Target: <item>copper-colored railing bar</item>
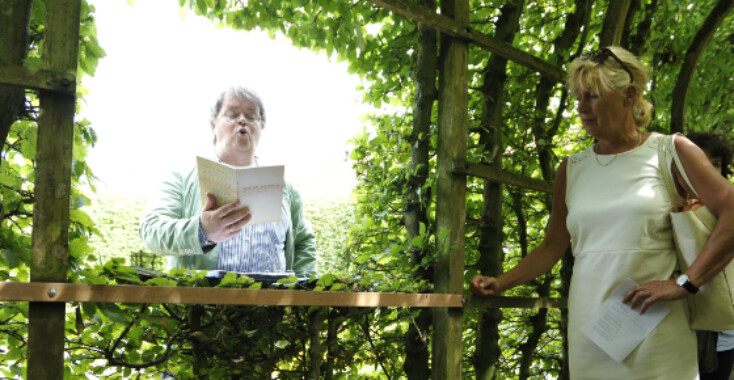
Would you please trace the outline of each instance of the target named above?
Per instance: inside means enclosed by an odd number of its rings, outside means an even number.
[[[76,87],[76,79],[75,74],[52,71],[52,70],[29,68],[31,67],[16,66],[0,65],[0,84],[12,85],[30,89],[45,90],[51,91],[73,96],[75,95]]]
[[[489,179],[496,182],[520,187],[533,190],[544,192],[549,194],[553,192],[553,184],[550,182],[516,174],[508,171],[499,170],[486,165],[474,163],[467,163],[465,167],[454,167],[453,171],[459,174],[470,175],[479,178]]]
[[[254,289],[208,288],[167,287],[127,285],[98,285],[55,283],[7,283],[0,283],[0,301],[63,302],[132,303],[210,304],[252,305],[371,307],[462,307],[462,296],[449,294],[356,292],[343,292],[325,291]]]
[[[566,308],[566,298],[505,297],[501,296],[477,297],[469,295],[463,300],[461,295],[447,294],[413,293],[347,292],[292,290],[212,288],[200,288],[118,285],[97,285],[58,283],[24,283],[6,282],[0,284],[0,301],[61,302],[136,303],[209,304],[299,306],[377,307],[458,307],[481,308]]]
[[[468,308],[519,308],[528,309],[551,308],[567,308],[567,298],[552,298],[544,297],[540,298],[520,297],[489,296],[483,297],[467,296],[466,301],[464,306]]]
[[[470,27],[464,29],[452,19],[421,6],[407,0],[368,0],[374,4],[452,36],[465,39],[477,46],[505,58],[554,80],[558,82],[564,82],[565,74],[563,69],[502,41],[497,40]]]

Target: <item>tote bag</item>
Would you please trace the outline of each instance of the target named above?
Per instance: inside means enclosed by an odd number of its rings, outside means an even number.
[[[690,316],[690,326],[695,330],[702,330],[721,331],[734,329],[734,261],[732,261],[716,276],[701,286],[698,293],[687,297]],[[705,205],[695,210],[670,213],[676,249],[678,257],[678,266],[681,273],[685,272],[698,255],[711,233],[717,221],[715,217]],[[696,193],[683,168],[673,143],[675,134],[660,140],[659,151],[660,166],[662,170],[668,192],[674,204],[678,206],[682,204],[682,200],[676,191],[667,157],[670,155],[690,189]]]

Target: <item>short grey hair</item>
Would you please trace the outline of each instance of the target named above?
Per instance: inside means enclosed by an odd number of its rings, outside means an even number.
[[[221,109],[224,100],[227,95],[231,93],[240,98],[254,103],[258,108],[261,121],[261,128],[264,129],[266,122],[266,115],[261,98],[252,90],[245,87],[237,86],[229,88],[221,93],[215,103],[211,108],[210,123],[214,123]]]

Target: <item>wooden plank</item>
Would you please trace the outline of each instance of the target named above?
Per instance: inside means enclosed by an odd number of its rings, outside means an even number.
[[[53,303],[74,302],[117,303],[133,304],[139,303],[198,304],[223,305],[315,306],[348,307],[435,307],[458,308],[567,308],[566,298],[511,297],[497,296],[480,297],[469,295],[466,299],[457,294],[415,293],[342,292],[295,290],[208,288],[193,288],[126,285],[98,285],[36,282],[28,283],[16,283],[6,282],[0,284],[0,301],[9,301]]]
[[[12,85],[24,88],[39,90],[45,90],[73,96],[76,90],[76,78],[73,73],[56,71],[19,66],[0,65],[0,84]]]
[[[0,301],[67,302],[128,303],[154,303],[232,305],[317,306],[363,307],[431,307],[462,308],[463,298],[461,294],[396,293],[361,292],[344,292],[293,290],[210,288],[165,287],[128,285],[99,285],[56,283],[7,283],[0,283]]]
[[[463,163],[466,159],[468,129],[467,124],[468,80],[468,40],[441,34],[439,84],[437,166],[436,236],[437,258],[434,277],[435,288],[438,293],[462,294],[464,283],[463,277],[464,267],[466,184],[466,177],[453,172],[453,163]],[[458,379],[462,377],[463,318],[462,309],[438,308],[433,311],[434,331],[432,365],[431,375],[433,379]],[[469,0],[441,0],[441,12],[454,20],[456,24],[464,28],[469,26]]]
[[[35,197],[30,268],[31,281],[66,281],[68,265],[68,240],[71,167],[75,105],[75,96],[42,91],[39,96],[40,114],[39,112],[35,181]],[[62,379],[64,371],[64,342],[65,304],[58,304],[53,306],[31,302],[29,307],[28,357],[27,378],[32,379]],[[57,0],[46,2],[46,16],[44,50],[42,56],[44,69],[56,72],[76,73],[78,58],[78,48],[81,0]]]
[[[565,81],[566,74],[562,68],[541,59],[502,41],[497,40],[466,25],[461,25],[449,17],[434,12],[407,0],[368,0],[376,5],[433,28],[448,35],[466,40],[481,48],[510,60],[533,71],[537,72],[557,82]]]
[[[470,175],[475,177],[482,178],[505,184],[552,194],[553,192],[553,183],[546,181],[525,176],[503,170],[499,170],[487,165],[475,163],[468,163],[461,167],[455,166],[453,170],[458,174]]]

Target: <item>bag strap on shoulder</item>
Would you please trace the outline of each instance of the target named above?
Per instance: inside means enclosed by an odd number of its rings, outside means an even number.
[[[685,201],[678,193],[673,180],[670,162],[667,157],[666,152],[670,152],[670,149],[675,150],[673,143],[674,135],[669,136],[662,136],[658,142],[658,156],[659,164],[665,184],[667,190],[671,200],[676,207],[680,207],[684,205]],[[677,153],[672,153],[673,157],[677,157]]]
[[[675,162],[679,172],[683,178],[683,179],[693,193],[693,194],[698,199],[698,194],[690,181],[681,162],[678,154],[674,144],[674,138],[677,136],[683,134],[677,133],[671,136],[670,142],[668,150],[673,158]]]

